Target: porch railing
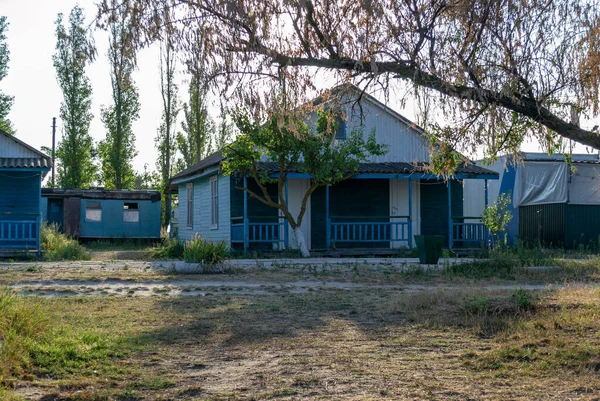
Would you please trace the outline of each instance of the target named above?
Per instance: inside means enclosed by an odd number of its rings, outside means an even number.
[[[251,243],[271,243],[279,249],[285,248],[287,233],[287,224],[283,216],[250,216],[246,219],[243,217],[233,217],[231,220],[231,243],[242,243],[247,247]]]
[[[40,224],[40,216],[37,214],[2,214],[0,217],[0,248],[21,249],[31,249],[40,250],[39,228]]]
[[[405,242],[410,249],[412,246],[412,226],[410,220],[410,216],[331,216],[328,221],[328,227],[327,248],[329,249],[332,244],[341,243],[370,243],[393,242]],[[387,218],[387,221],[366,221],[369,220],[383,220]],[[349,220],[359,220],[357,221],[347,221]]]
[[[486,246],[489,236],[488,230],[481,221],[481,217],[460,216],[456,217],[452,217],[452,240],[451,247],[463,248],[466,247],[482,247]]]

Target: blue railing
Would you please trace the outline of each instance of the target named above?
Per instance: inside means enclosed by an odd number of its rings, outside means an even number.
[[[405,242],[408,248],[412,247],[412,226],[410,220],[410,216],[370,216],[357,217],[349,216],[344,217],[338,216],[329,218],[327,232],[329,233],[327,247],[337,243],[371,243],[394,242]],[[335,221],[338,220],[350,220],[385,219],[390,219],[387,221]]]
[[[17,249],[28,249],[39,250],[40,246],[39,231],[40,215],[23,215],[7,214],[0,216],[0,248]]]
[[[231,231],[231,243],[243,243],[247,247],[251,243],[269,243],[276,244],[279,250],[285,248],[287,233],[287,224],[283,216],[250,216],[247,220],[242,217],[236,217],[232,218]],[[255,221],[258,220],[275,220],[277,221]]]
[[[451,247],[482,247],[486,246],[489,236],[489,232],[482,222],[480,217],[473,217],[461,216],[461,217],[452,217],[452,242]]]

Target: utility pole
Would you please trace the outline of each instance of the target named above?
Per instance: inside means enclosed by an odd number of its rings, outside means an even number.
[[[52,173],[52,187],[55,188],[55,146],[56,126],[56,117],[53,117],[52,126],[52,167],[51,165]]]

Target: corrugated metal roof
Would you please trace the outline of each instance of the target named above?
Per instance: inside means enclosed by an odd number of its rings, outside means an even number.
[[[50,168],[51,164],[50,159],[42,158],[14,158],[0,157],[0,168]]]
[[[113,190],[91,189],[87,190],[83,189],[68,189],[46,188],[42,188],[42,197],[49,198],[70,198],[95,199],[129,200],[149,200],[153,202],[161,200],[161,195],[159,191],[153,190]]]
[[[360,163],[357,174],[431,174],[426,163],[418,163],[414,164],[402,162],[385,162],[381,163]],[[471,164],[459,166],[454,174],[471,176],[488,175],[498,176],[499,173]],[[275,162],[263,162],[258,165],[261,170],[265,170],[271,173],[279,172],[279,165]],[[300,171],[300,166],[295,166],[289,171],[296,172]]]

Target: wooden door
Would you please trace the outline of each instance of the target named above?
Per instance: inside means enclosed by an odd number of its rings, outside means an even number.
[[[78,198],[66,198],[64,201],[64,233],[74,237],[78,237],[80,233],[80,210],[81,200]]]

